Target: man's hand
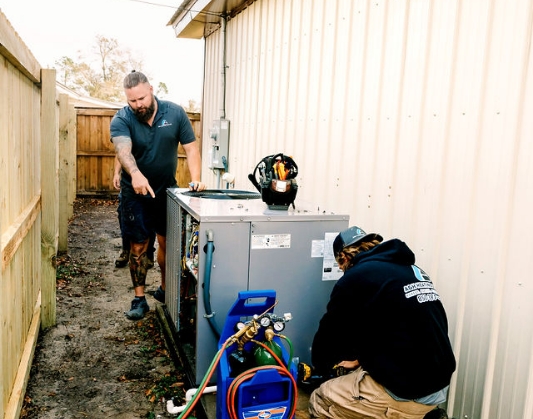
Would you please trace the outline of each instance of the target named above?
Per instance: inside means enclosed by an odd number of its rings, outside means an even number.
[[[121,177],[120,173],[115,173],[113,179],[113,185],[115,189],[120,190],[120,183]]]
[[[189,190],[194,191],[198,191],[196,192],[202,191],[206,189],[206,185],[200,181],[191,181],[189,184]]]
[[[114,168],[113,185],[115,189],[120,190],[121,173],[122,171],[121,165],[117,155],[115,155],[114,162]]]
[[[138,168],[136,168],[130,173],[132,180],[132,186],[136,194],[145,195],[149,193],[155,199],[155,194],[148,181],[146,177],[142,174]]]
[[[347,374],[358,367],[360,365],[357,359],[353,361],[342,361],[339,363],[333,366],[333,370],[337,377],[342,376]]]
[[[342,367],[346,369],[354,369],[360,366],[358,359],[353,361],[342,361],[336,365],[339,367]]]

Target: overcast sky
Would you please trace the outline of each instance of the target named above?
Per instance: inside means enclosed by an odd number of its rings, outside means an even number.
[[[152,76],[152,83],[155,90],[159,82],[165,82],[170,92],[165,98],[186,106],[191,99],[200,105],[203,73],[203,40],[177,39],[171,26],[166,26],[182,0],[157,0],[151,1],[117,0],[0,0],[0,9],[43,68],[53,68],[57,60],[64,56],[76,59],[80,50],[88,57],[96,43],[96,36],[100,35],[117,40],[120,46],[130,49],[134,57],[143,59],[145,71]]]

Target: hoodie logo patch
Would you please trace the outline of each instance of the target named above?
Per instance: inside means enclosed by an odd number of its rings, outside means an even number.
[[[429,275],[425,273],[422,269],[415,265],[412,265],[411,267],[413,271],[416,278],[420,281],[430,281],[430,279]]]
[[[440,300],[440,296],[434,288],[429,276],[421,269],[415,265],[412,265],[411,267],[413,271],[416,278],[419,282],[415,282],[410,284],[403,287],[404,292],[407,299],[415,297],[418,303],[422,303],[435,301]]]

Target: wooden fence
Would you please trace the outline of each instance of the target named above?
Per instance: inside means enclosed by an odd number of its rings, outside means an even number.
[[[117,109],[83,109],[75,106],[77,101],[56,88],[56,70],[42,69],[0,9],[0,258],[1,262],[0,281],[2,288],[0,295],[0,419],[18,419],[25,393],[40,329],[56,325],[56,274],[55,259],[58,253],[67,250],[68,222],[73,213],[73,203],[77,194],[115,192],[112,183],[114,151],[109,140],[109,123]],[[180,162],[177,176],[180,186],[190,181],[184,151],[179,149]],[[201,124],[199,114],[189,114],[197,139],[201,142]]]
[[[57,252],[59,229],[59,126],[55,70],[43,70],[0,10],[0,180],[0,249],[1,257],[0,282],[2,289],[0,296],[0,418],[15,419],[19,416],[40,327],[46,327],[55,324],[55,284],[56,274],[53,262]]]
[[[76,164],[76,190],[77,195],[108,195],[117,193],[112,184],[115,154],[113,145],[110,141],[109,128],[111,120],[118,109],[76,108],[77,149]],[[190,179],[185,153],[180,144],[178,151],[179,162],[176,177],[179,186],[187,185]],[[201,126],[200,113],[188,113],[194,131],[201,151]]]

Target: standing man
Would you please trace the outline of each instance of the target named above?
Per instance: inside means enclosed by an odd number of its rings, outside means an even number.
[[[128,318],[134,320],[143,318],[149,307],[145,297],[145,283],[149,261],[147,254],[150,234],[155,231],[158,243],[157,261],[161,270],[161,285],[153,295],[156,300],[165,302],[166,218],[166,189],[177,186],[176,178],[178,146],[180,142],[185,151],[191,178],[190,189],[200,191],[205,189],[205,185],[200,181],[201,165],[200,153],[191,124],[186,113],[182,107],[171,102],[160,100],[154,96],[153,88],[143,73],[133,71],[124,78],[124,90],[128,105],[117,112],[111,122],[110,131],[115,150],[123,170],[121,180],[121,210],[123,233],[130,241],[129,267],[135,294],[130,310],[125,313]]]
[[[344,274],[335,285],[312,345],[312,362],[318,374],[331,377],[333,370],[341,367],[352,372],[325,382],[310,395],[309,413],[312,418],[360,419],[365,418],[383,419],[387,418],[420,419],[446,400],[451,377],[456,367],[455,359],[449,339],[447,319],[440,297],[427,274],[415,264],[415,256],[405,243],[397,239],[385,241],[379,234],[367,234],[359,227],[352,227],[338,234],[333,244],[334,257]]]

